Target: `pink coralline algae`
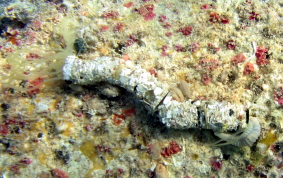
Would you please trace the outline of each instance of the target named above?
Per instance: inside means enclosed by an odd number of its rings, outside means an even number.
[[[256,55],[255,53],[257,59],[256,61],[257,65],[267,65],[269,62],[266,57],[267,57],[268,49],[264,47],[258,47],[256,51]]]
[[[40,56],[38,54],[32,53],[30,53],[26,55],[27,62],[28,61],[34,61],[35,59],[39,59]]]
[[[103,24],[100,28],[100,31],[103,32],[107,31],[109,28],[108,26],[104,25]]]
[[[158,21],[161,22],[165,22],[167,18],[165,15],[161,15],[158,17]]]
[[[116,177],[120,177],[124,172],[124,170],[120,168],[116,169],[118,170],[114,170],[108,169],[105,171],[106,177],[114,177],[115,176]]]
[[[166,158],[170,157],[171,155],[176,154],[181,151],[181,149],[179,145],[174,141],[172,141],[168,147],[164,147],[161,152],[161,155]]]
[[[106,177],[113,177],[114,175],[114,174],[113,170],[108,169],[105,171]]]
[[[186,51],[194,53],[195,52],[198,50],[199,50],[200,46],[199,43],[195,42],[187,46],[183,47],[182,45],[178,44],[175,45],[174,48],[177,52],[186,52]]]
[[[9,129],[8,126],[0,124],[0,133],[4,135],[7,135],[9,133]]]
[[[221,17],[221,20],[220,20],[222,24],[229,24],[230,22],[229,18],[227,17]]]
[[[259,18],[259,14],[254,12],[251,12],[249,18],[249,20],[255,20]]]
[[[176,32],[179,32],[183,34],[184,36],[188,36],[192,33],[193,27],[192,26],[189,26],[181,28]]]
[[[119,177],[122,173],[123,175],[124,170],[120,168],[117,169],[118,175]]]
[[[11,166],[10,167],[10,171],[14,174],[20,174],[20,167],[17,165],[13,165]]]
[[[211,78],[208,74],[203,74],[201,80],[201,82],[205,85],[209,85],[210,84],[212,79]]]
[[[224,16],[219,16],[221,15],[215,12],[211,12],[209,16],[210,16],[209,21],[213,23],[216,23],[229,24],[230,22],[229,18]]]
[[[230,50],[235,50],[236,46],[236,42],[233,40],[229,40],[227,43],[227,48]]]
[[[39,86],[43,84],[44,80],[44,79],[43,77],[39,77],[35,79],[30,81],[29,82],[30,86],[29,84],[28,89],[30,89],[34,88],[36,89],[31,90],[27,91],[28,95],[30,95],[30,96],[38,94],[40,91],[40,87],[37,86]],[[38,87],[36,88],[34,87]]]
[[[201,10],[204,10],[212,8],[211,7],[211,5],[207,4],[201,6]]]
[[[238,54],[234,56],[233,56],[231,61],[233,65],[236,65],[240,63],[243,63],[246,59],[245,55],[242,53],[240,53]]]
[[[130,46],[139,41],[137,36],[135,35],[130,35],[127,41],[125,42],[126,46]]]
[[[150,68],[149,71],[150,74],[156,77],[157,75],[157,73],[155,69],[154,68]]]
[[[112,116],[113,120],[115,126],[116,124],[116,126],[121,124],[123,121],[124,120],[127,118],[123,115],[121,114],[115,114]]]
[[[135,115],[136,113],[136,112],[135,108],[131,108],[127,109],[123,109],[122,111],[122,114],[113,114],[112,118],[113,120],[114,125],[118,126],[119,125],[128,117],[131,117]]]
[[[98,145],[95,147],[97,152],[99,153],[106,152],[110,152],[111,150],[111,148],[109,147],[103,146],[105,145]]]
[[[143,6],[138,9],[139,14],[143,16],[145,21],[150,21],[154,19],[156,15],[153,11],[154,9],[154,5],[149,5],[151,4]]]
[[[122,112],[125,117],[131,117],[135,115],[136,113],[136,112],[135,108],[130,108],[128,109],[123,109]]]
[[[253,63],[247,63],[244,69],[244,73],[243,71],[244,75],[248,75],[254,72],[254,67]]]
[[[102,14],[102,18],[103,17],[107,19],[116,19],[119,15],[120,14],[116,11],[108,11],[110,12],[105,12]]]
[[[144,15],[143,16],[145,21],[150,21],[154,19],[156,15],[157,14],[155,14],[151,11],[149,12]]]
[[[253,165],[248,165],[246,169],[248,173],[249,172],[252,172],[254,170],[255,166]]]
[[[167,21],[167,17],[164,15],[160,15],[158,18],[158,20],[161,24],[163,27],[163,28],[167,29],[171,27],[170,23],[168,22]]]
[[[196,43],[192,43],[190,46],[190,51],[192,52],[196,52],[199,48],[200,44],[199,46],[199,43],[195,42]]]
[[[56,169],[53,170],[52,173],[53,178],[68,178],[68,177],[67,173],[61,170],[56,168]]]
[[[283,88],[281,87],[280,86],[274,94],[275,102],[276,100],[279,105],[283,105]]]
[[[21,159],[19,162],[26,165],[30,165],[32,162],[33,161],[29,158],[25,157],[26,158]]]
[[[213,53],[215,53],[221,50],[221,48],[215,44],[211,43],[208,43],[208,49]]]
[[[161,51],[161,56],[165,57],[166,56],[169,54],[167,52],[168,46],[164,45],[161,47],[162,53]]]
[[[220,66],[221,63],[219,63],[221,62],[215,59],[202,59],[204,60],[200,60],[199,63],[199,64],[202,68],[203,69],[213,70]]]
[[[213,170],[217,171],[221,170],[223,165],[222,161],[218,158],[216,157],[214,157],[210,159],[210,163],[212,167]]]
[[[182,52],[183,50],[183,49],[182,45],[178,44],[176,45],[174,46],[176,47],[174,47],[177,52]]]
[[[174,34],[171,32],[167,32],[164,34],[168,37],[170,37]]]
[[[213,23],[215,23],[219,21],[220,19],[220,15],[218,13],[214,12],[210,13],[209,17],[210,15],[209,21]]]
[[[115,32],[119,32],[123,31],[123,29],[125,25],[123,23],[119,22],[113,27],[113,31]]]
[[[133,6],[133,2],[127,2],[129,3],[125,3],[124,6],[125,7],[129,8]]]

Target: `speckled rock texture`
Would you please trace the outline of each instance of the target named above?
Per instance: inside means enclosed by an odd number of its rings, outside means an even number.
[[[215,1],[207,0],[198,1],[190,0],[121,0],[117,1],[109,0],[22,0],[0,1],[0,177],[7,178],[37,177],[42,178],[76,178],[80,177],[93,178],[154,178],[253,177],[282,177],[283,153],[282,129],[283,81],[282,50],[283,33],[282,29],[283,1],[243,0],[235,1],[219,0]]]

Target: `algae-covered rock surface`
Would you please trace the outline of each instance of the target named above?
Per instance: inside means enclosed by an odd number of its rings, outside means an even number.
[[[128,178],[152,177],[164,178],[241,177],[283,177],[283,141],[282,137],[283,121],[283,62],[282,53],[283,27],[283,1],[269,0],[241,0],[237,1],[221,0],[204,0],[200,1],[186,0],[79,0],[12,0],[0,1],[0,170],[1,177],[76,178],[80,177],[93,178],[119,177]],[[65,63],[70,56],[76,59],[76,63],[69,64],[79,67],[77,71],[67,67]],[[103,63],[98,59],[111,59],[111,63]],[[104,68],[95,68],[92,63]]]

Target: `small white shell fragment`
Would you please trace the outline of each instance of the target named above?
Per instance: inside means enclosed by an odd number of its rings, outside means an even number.
[[[172,97],[168,96],[166,96],[163,101],[163,104],[168,104],[172,99]]]
[[[156,87],[154,91],[155,96],[156,95],[158,95],[162,94],[163,90],[159,87]]]
[[[101,93],[106,96],[109,97],[115,97],[119,95],[119,90],[116,86],[109,84],[105,86],[103,86],[105,87],[101,89]]]
[[[199,106],[201,105],[201,102],[198,100],[194,102],[194,105]]]
[[[267,145],[263,143],[258,143],[257,145],[257,149],[258,149],[260,154],[264,154],[265,153],[267,149]]]
[[[48,110],[48,105],[46,103],[40,102],[38,103],[37,103],[36,107],[37,105],[37,111],[38,113],[43,112],[49,111]]]

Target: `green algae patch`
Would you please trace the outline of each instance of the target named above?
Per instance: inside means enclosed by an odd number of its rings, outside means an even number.
[[[89,141],[85,141],[80,148],[80,151],[93,162],[93,166],[92,170],[106,169],[105,168],[103,161],[99,158],[97,153],[95,149],[95,144],[94,140],[87,140]]]
[[[263,139],[259,141],[259,143],[263,143],[267,145],[268,146],[272,145],[275,141],[276,143],[277,138],[276,133],[272,132],[268,132],[265,137],[264,139],[263,137]]]

